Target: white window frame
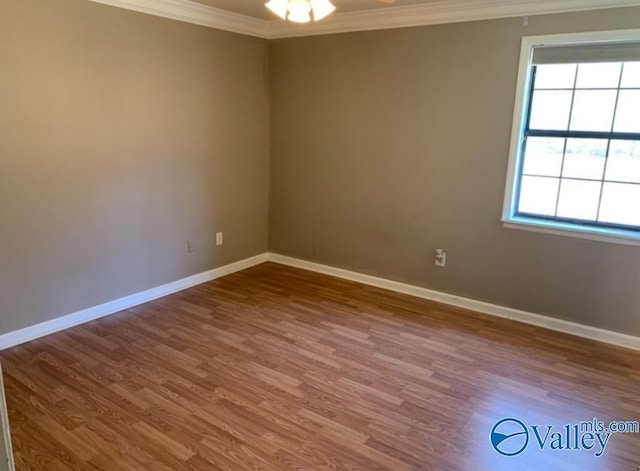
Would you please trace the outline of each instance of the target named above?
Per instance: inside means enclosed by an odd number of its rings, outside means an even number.
[[[616,229],[581,225],[521,216],[516,216],[516,197],[515,192],[521,160],[522,143],[527,119],[526,113],[531,85],[530,81],[531,77],[530,70],[534,48],[543,46],[560,45],[576,45],[586,43],[594,44],[599,43],[633,41],[640,41],[640,28],[630,30],[621,30],[563,34],[523,37],[522,41],[511,139],[502,219],[503,227],[599,241],[640,246],[640,231]]]

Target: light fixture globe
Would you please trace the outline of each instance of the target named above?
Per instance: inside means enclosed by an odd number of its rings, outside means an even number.
[[[306,23],[312,21],[318,21],[326,17],[335,11],[335,7],[330,0],[271,0],[264,5],[282,19],[298,23]]]
[[[298,23],[306,23],[311,21],[311,15],[312,7],[308,0],[288,0],[288,15],[287,20]]]
[[[266,5],[270,10],[284,20],[286,20],[288,11],[288,0],[270,0]]]

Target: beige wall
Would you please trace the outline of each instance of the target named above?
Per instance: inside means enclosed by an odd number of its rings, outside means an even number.
[[[525,35],[640,27],[640,8],[532,17],[524,28],[522,18],[292,39],[270,43],[271,123],[271,171],[270,246],[273,251],[526,310],[640,335],[640,248],[573,239],[503,228],[500,224],[521,37]],[[444,247],[450,255],[445,270],[433,267],[434,249]]]
[[[503,194],[520,40],[522,35],[634,27],[640,27],[640,8],[530,18],[529,27],[514,19],[282,40],[273,43],[78,0],[2,0],[0,7],[0,334],[41,322],[263,252],[269,247],[277,252],[633,334],[640,334],[640,249],[505,229],[499,223]],[[447,269],[434,269],[432,260],[435,247],[449,250]],[[271,142],[271,223],[269,228],[269,138]],[[216,231],[225,231],[225,246],[215,248]],[[192,239],[196,253],[186,252],[186,239]]]
[[[268,53],[266,41],[145,15],[82,0],[0,0],[0,334],[31,325],[266,251],[268,236]],[[215,248],[215,231],[225,231],[225,246]],[[197,252],[187,253],[186,238],[192,239]]]

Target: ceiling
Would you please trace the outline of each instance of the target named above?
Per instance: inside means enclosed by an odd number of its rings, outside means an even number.
[[[265,20],[275,20],[279,19],[264,6],[267,0],[191,0],[193,1],[220,9],[229,11]],[[392,6],[386,5],[375,0],[331,0],[336,7],[336,12],[359,11],[364,10],[384,8],[388,9],[393,7],[429,3],[435,0],[399,0]]]
[[[640,0],[398,0],[392,7],[375,0],[333,0],[339,12],[322,21],[300,24],[279,20],[264,5],[267,0],[90,0],[90,1],[198,25],[266,39],[274,39],[315,35],[411,27],[502,18],[510,18],[577,11],[640,6]]]

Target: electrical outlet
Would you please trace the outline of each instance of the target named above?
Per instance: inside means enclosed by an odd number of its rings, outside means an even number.
[[[446,266],[446,261],[447,253],[442,249],[437,249],[435,255],[435,266],[443,268]]]
[[[187,240],[187,249],[188,253],[192,253],[195,252],[195,247],[191,241],[189,240]]]
[[[217,234],[216,232],[216,245],[218,246],[222,246],[223,244],[223,234],[222,232],[218,232]]]

